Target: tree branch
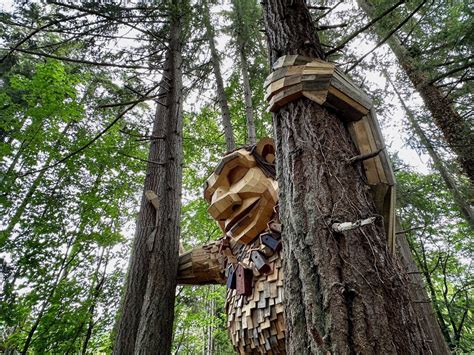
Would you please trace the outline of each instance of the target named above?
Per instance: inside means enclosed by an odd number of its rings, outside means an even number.
[[[358,220],[354,222],[333,223],[332,226],[333,231],[337,232],[341,232],[355,229],[365,225],[372,224],[376,219],[376,217],[370,217],[370,218]]]
[[[111,104],[106,104],[97,106],[96,108],[107,108],[124,106],[132,104],[137,104],[145,101],[164,97],[167,93],[161,93],[161,94],[150,96],[142,97],[138,99],[126,102],[117,103]]]
[[[349,42],[354,38],[369,28],[387,15],[393,11],[407,0],[402,0],[397,3],[385,11],[380,15],[372,20],[360,29],[356,31],[343,40],[340,44],[333,49],[327,52],[325,56],[329,56],[331,54],[344,48],[347,44]]]
[[[346,74],[352,70],[370,54],[378,48],[383,44],[396,32],[407,23],[410,19],[412,17],[416,14],[427,1],[428,0],[424,0],[419,4],[415,10],[411,13],[397,26],[384,37],[382,41],[381,41],[372,49],[355,62],[350,68],[345,71]]]
[[[460,71],[473,67],[474,63],[470,62],[469,62],[464,65],[453,69],[443,74],[442,74],[435,78],[430,81],[429,81],[428,85],[431,85],[438,81],[447,77]]]
[[[160,166],[163,166],[167,163],[162,162],[158,162],[147,160],[149,159],[144,159],[134,156],[128,154],[120,151],[117,151],[118,154],[126,157],[141,161],[142,162],[148,163]]]
[[[329,25],[325,25],[317,26],[316,29],[318,31],[322,31],[330,29],[338,28],[342,28],[347,26],[349,24],[345,23],[340,23],[342,24]]]
[[[398,235],[407,233],[412,231],[422,229],[426,227],[424,226],[416,226],[418,227],[414,227],[407,229],[399,231],[398,231],[394,234]]]
[[[90,141],[78,149],[68,154],[59,160],[52,164],[46,166],[40,169],[28,171],[25,173],[18,176],[19,177],[24,177],[33,174],[41,172],[57,166],[63,163],[72,157],[80,153],[86,149],[93,144],[113,127],[126,113],[134,108],[138,103],[134,103],[124,110]],[[147,96],[154,90],[159,86],[159,83],[146,92],[144,96]]]
[[[34,30],[21,40],[14,46],[0,59],[0,63],[1,63],[24,43],[34,36],[34,35],[38,33],[44,29],[66,21],[76,19],[78,18],[87,16],[87,14],[81,14],[74,16],[56,20],[48,23]]]
[[[314,21],[317,22],[326,16],[338,6],[345,1],[339,1],[339,2],[334,5],[334,6],[329,8],[328,11],[327,11],[323,14],[315,19]]]
[[[377,149],[376,151],[364,154],[361,154],[353,157],[348,160],[348,163],[352,164],[362,161],[367,160],[376,156],[384,149],[386,148],[384,147]]]
[[[123,21],[119,18],[107,15],[104,13],[98,11],[94,11],[90,9],[86,9],[82,7],[73,5],[68,3],[53,1],[55,0],[50,0],[49,3],[75,10],[83,12],[91,15],[95,15],[101,17],[109,19],[109,20],[117,22],[121,24],[132,28],[153,38],[163,45],[167,48],[166,42],[164,43],[163,39],[157,36],[152,32],[142,29],[126,21]]]
[[[308,9],[313,10],[327,10],[331,8],[327,6],[326,6],[307,6]]]
[[[17,51],[28,54],[33,55],[55,59],[62,61],[89,65],[105,67],[114,67],[128,69],[144,69],[149,70],[154,68],[152,67],[147,67],[136,65],[123,65],[110,63],[98,62],[62,57],[42,52],[38,52],[17,48],[16,47],[15,51]]]

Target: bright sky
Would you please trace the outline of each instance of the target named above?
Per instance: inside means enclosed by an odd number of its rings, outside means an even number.
[[[418,171],[425,173],[429,172],[428,164],[429,160],[427,155],[418,156],[420,155],[411,148],[406,146],[404,142],[409,140],[408,132],[405,132],[402,128],[402,122],[404,119],[404,113],[399,106],[393,113],[389,121],[380,117],[382,130],[388,149],[392,154],[397,152],[399,157]],[[364,40],[359,36],[349,46],[351,50],[361,56],[375,46],[375,43]],[[380,72],[375,71],[367,72],[366,83],[367,86],[383,89],[386,84],[386,80]],[[198,109],[207,103],[214,95],[213,91],[208,94],[200,97],[189,97],[185,109],[189,111]],[[224,80],[227,80],[231,74],[234,63],[227,55],[222,62],[222,69]],[[225,35],[220,35],[217,39],[217,46],[221,53],[226,53],[229,37]],[[396,59],[385,44],[375,52],[379,55],[384,55],[389,57],[391,63],[397,63]],[[5,11],[11,10],[15,0],[0,0],[0,10]],[[420,97],[414,92],[408,104],[412,107],[420,107],[422,104]],[[353,6],[350,1],[340,5],[340,9],[349,8]],[[131,40],[123,40],[123,46],[131,45]],[[213,13],[228,6],[224,5],[213,9]],[[396,71],[396,65],[388,69],[392,72]],[[398,101],[394,96],[391,100],[399,105]],[[75,3],[80,2],[77,0],[71,0],[68,2]],[[131,4],[132,0],[121,0]]]

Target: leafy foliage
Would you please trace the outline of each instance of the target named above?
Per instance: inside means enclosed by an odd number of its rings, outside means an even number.
[[[474,320],[472,310],[474,281],[473,276],[473,266],[474,248],[472,231],[467,223],[459,218],[459,212],[450,195],[439,176],[434,174],[422,175],[407,171],[400,171],[397,175],[399,190],[400,215],[404,231],[408,230],[408,239],[420,271],[424,277],[429,294],[441,328],[449,345],[454,352],[468,353],[473,351],[474,336],[473,332]]]
[[[5,48],[0,51],[0,178],[0,351],[43,353],[110,353],[112,328],[120,297],[138,197],[143,182],[152,110],[145,102],[157,97],[154,89],[144,96],[158,81],[167,33],[166,17],[170,9],[165,1],[152,8],[126,9],[111,5],[87,6],[79,10],[72,5],[48,5],[28,2],[0,15],[0,41]],[[450,194],[435,173],[422,175],[402,166],[398,172],[400,211],[404,229],[411,229],[410,242],[444,333],[454,351],[470,352],[474,343],[472,305],[472,229],[461,219]],[[209,67],[198,3],[194,4],[188,30],[192,34],[185,45],[184,69],[188,101],[198,102],[185,114],[182,241],[186,250],[220,236],[220,230],[207,213],[207,205],[201,197],[203,183],[225,151],[219,112],[209,92]],[[441,1],[428,3],[395,34],[409,46],[418,67],[427,71],[452,98],[465,117],[470,118],[472,95],[472,10],[465,1]],[[260,27],[260,7],[253,1],[235,0],[230,8],[217,15],[224,23],[220,33],[231,37],[222,59],[230,69],[226,88],[237,145],[246,142],[245,108],[237,57],[238,37],[245,45],[258,137],[271,136],[271,116],[266,111],[263,82],[269,70]],[[179,287],[177,292],[174,349],[175,353],[233,353],[227,336],[224,305],[225,289],[217,286]],[[312,9],[324,46],[329,50],[369,21],[351,4],[326,0],[327,10]],[[349,67],[374,44],[374,35],[368,31],[329,58]],[[350,74],[369,89],[368,73],[378,69],[379,63],[370,57],[355,68]],[[399,23],[421,3],[407,2],[382,21],[388,29]],[[380,88],[373,93],[389,123],[397,109],[391,96]],[[421,125],[434,143],[441,145],[439,135],[426,118]],[[379,0],[376,4],[380,13],[393,4]],[[407,97],[413,94],[404,80],[398,80]],[[119,117],[106,133],[95,137]],[[439,149],[445,158],[450,159],[449,151]],[[452,172],[456,173],[456,165],[447,164]]]

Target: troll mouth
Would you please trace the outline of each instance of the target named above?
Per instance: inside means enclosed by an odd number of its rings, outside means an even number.
[[[225,232],[228,232],[232,227],[238,223],[248,215],[257,205],[260,199],[261,198],[258,198],[248,206],[241,211],[234,217],[226,223],[225,228]]]

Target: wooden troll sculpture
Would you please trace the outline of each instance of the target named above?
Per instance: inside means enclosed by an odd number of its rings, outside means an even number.
[[[225,236],[219,240],[181,255],[177,282],[185,284],[227,283],[228,290],[226,304],[229,331],[234,346],[239,353],[260,353],[271,354],[284,353],[283,288],[283,274],[280,254],[281,244],[280,238],[281,226],[278,219],[277,198],[278,187],[274,171],[275,149],[271,139],[263,139],[255,147],[239,149],[226,155],[206,183],[205,198],[210,204],[208,211],[219,224]],[[395,180],[371,100],[342,72],[331,63],[298,55],[288,55],[280,58],[273,64],[273,71],[265,80],[266,98],[269,102],[269,110],[273,112],[293,101],[304,97],[335,111],[344,122],[360,155],[349,159],[348,164],[361,163],[365,172],[366,181],[373,195],[376,207],[383,220],[389,249],[395,252]],[[373,222],[375,217],[351,223],[334,223],[333,228],[342,231]]]
[[[275,150],[272,139],[262,139],[256,146],[236,150],[226,155],[206,183],[204,194],[210,205],[208,212],[217,221],[225,236],[204,246],[180,255],[178,278],[179,284],[207,284],[218,283],[227,284],[226,310],[228,315],[228,328],[235,350],[242,354],[256,353],[275,354],[285,353],[283,309],[283,282],[282,263],[280,255],[281,245],[280,237],[281,227],[278,218],[278,185],[275,179]]]

